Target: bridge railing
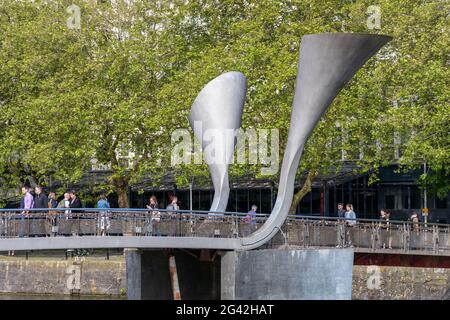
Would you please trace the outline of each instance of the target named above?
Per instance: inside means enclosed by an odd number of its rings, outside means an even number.
[[[36,209],[25,211],[0,209],[0,238],[36,237],[81,236],[93,235],[104,236],[200,237],[221,238],[238,238],[247,236],[261,227],[270,215],[258,213],[253,220],[247,221],[245,213],[174,210],[159,209],[151,211],[147,209],[62,209]],[[450,255],[450,224],[414,223],[410,221],[384,221],[369,219],[357,219],[352,226],[343,218],[293,215],[289,216],[279,232],[263,247],[275,247],[283,245],[306,247],[340,247],[351,246],[368,251],[378,251],[391,250],[412,253],[417,252]]]
[[[306,247],[341,247],[352,246],[366,251],[381,252],[386,250],[398,252],[440,254],[450,255],[450,225],[433,223],[415,223],[411,221],[385,221],[370,219],[357,219],[352,226],[345,219],[333,217],[301,216],[289,216],[278,234],[265,246],[272,247],[283,245],[288,245]]]
[[[60,208],[56,209],[33,209],[25,211],[13,210],[0,210],[0,238],[25,237],[103,235],[116,236],[162,236],[185,237],[209,237],[232,238],[243,237],[256,230],[266,219],[267,215],[256,215],[250,224],[246,219],[246,214],[241,213],[175,210],[159,209],[155,210],[141,209],[94,209],[90,208],[76,209],[69,209]]]

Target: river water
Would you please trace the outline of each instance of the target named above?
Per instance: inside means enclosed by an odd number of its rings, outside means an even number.
[[[14,294],[6,294],[0,293],[0,300],[127,300],[126,296],[110,296],[104,295],[106,296],[98,295],[64,295],[42,294],[18,294],[20,293]]]

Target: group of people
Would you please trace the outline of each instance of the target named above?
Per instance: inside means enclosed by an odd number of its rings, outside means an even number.
[[[343,224],[347,224],[347,226],[352,227],[356,224],[356,213],[354,212],[353,205],[349,203],[345,205],[345,211],[343,203],[338,203],[337,209],[338,223],[338,234],[337,232],[338,239],[338,243],[337,247],[353,247],[352,241],[351,239],[350,228],[345,229]]]
[[[341,227],[344,223],[350,226],[354,226],[356,223],[356,213],[354,212],[352,204],[346,204],[346,208],[344,211],[344,207],[342,203],[339,203],[337,209],[337,214]],[[382,242],[382,247],[392,249],[391,223],[390,222],[391,211],[387,209],[380,209],[380,228],[385,229],[388,236]],[[352,246],[352,243],[350,235],[350,228],[345,233],[343,232],[337,234],[341,234],[342,239],[340,239],[343,244],[337,246]],[[417,212],[413,211],[409,219],[412,224],[412,229],[415,231],[419,231],[419,216]]]
[[[159,227],[159,223],[161,220],[161,212],[157,209],[160,209],[156,196],[152,195],[149,199],[149,201],[146,207],[148,210],[148,214],[146,217],[146,235],[156,235],[160,236],[161,232]],[[178,201],[178,197],[174,195],[171,195],[169,203],[166,208],[168,214],[173,214],[180,209],[179,203]],[[173,234],[177,233],[175,229],[171,231]]]
[[[159,224],[161,220],[161,212],[157,209],[160,209],[156,196],[152,195],[146,205],[146,209],[148,209],[148,214],[146,220],[146,226],[147,230],[144,232],[148,235],[161,235]],[[249,226],[249,233],[253,232],[256,228],[256,218],[257,206],[252,204],[251,210],[244,216],[243,221],[245,223]],[[171,215],[175,213],[181,209],[179,204],[178,197],[172,194],[169,199],[169,203],[166,208],[167,214]],[[171,232],[175,234],[175,231]]]
[[[82,208],[82,204],[79,198],[78,198],[75,190],[72,190],[69,192],[64,193],[63,199],[58,202],[55,192],[50,192],[48,197],[43,191],[43,187],[37,185],[34,189],[34,196],[33,196],[29,187],[25,186],[21,188],[23,196],[20,201],[19,208],[23,210],[24,213],[27,213],[27,209],[33,209],[56,208]]]
[[[346,204],[345,209],[342,203],[339,203],[337,207],[337,215],[340,220],[344,220],[348,225],[354,225],[356,222],[356,213],[354,212],[352,204]],[[385,227],[389,228],[390,222],[391,211],[387,209],[380,209],[380,220],[384,223],[382,223]],[[419,229],[419,216],[417,212],[413,211],[408,221],[412,222],[413,227],[414,231]]]
[[[59,202],[55,192],[51,191],[47,196],[43,190],[42,186],[37,185],[34,189],[34,196],[32,193],[32,189],[27,186],[23,186],[21,190],[23,195],[20,201],[19,207],[22,211],[23,216],[27,216],[32,209],[53,209],[57,208],[61,209],[64,208],[64,214],[66,219],[71,218],[72,212],[76,212],[76,209],[83,208],[83,205],[80,199],[79,199],[75,190],[71,190],[64,193],[62,198]],[[99,219],[99,226],[102,233],[104,235],[106,229],[109,229],[110,225],[109,217],[108,217],[103,210]],[[97,203],[97,208],[111,208],[105,193],[102,193],[98,202]],[[57,226],[57,217],[55,213],[49,217],[52,228]],[[22,223],[19,234],[19,236],[24,236],[25,232],[25,228]],[[57,210],[48,212],[58,213]]]
[[[349,203],[345,205],[347,206],[346,207],[345,211],[344,208],[343,203],[338,203],[338,207],[337,205],[338,210],[337,214],[341,221],[344,220],[348,225],[352,226],[357,223],[356,222],[356,213],[354,212],[353,205]]]
[[[34,196],[31,190],[27,185],[21,188],[23,196],[20,201],[19,209],[22,209],[25,214],[29,209],[62,208],[70,208],[74,209],[83,207],[81,200],[79,199],[75,190],[68,191],[63,194],[63,198],[59,201],[57,199],[56,192],[49,192],[48,196],[43,192],[43,188],[40,186],[36,186],[34,189]],[[109,202],[105,193],[102,193],[97,203],[96,208],[110,208]]]

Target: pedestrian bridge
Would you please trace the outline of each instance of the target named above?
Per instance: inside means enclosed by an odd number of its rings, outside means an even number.
[[[229,212],[215,213],[204,211],[171,211],[159,209],[160,217],[154,217],[145,209],[94,209],[86,208],[69,211],[65,209],[35,209],[25,213],[16,210],[0,209],[0,251],[21,250],[75,249],[102,248],[174,248],[236,250],[245,238],[260,228],[270,215],[258,214],[251,223],[245,219],[246,214]],[[414,224],[406,221],[391,221],[388,225],[378,220],[358,219],[354,225],[350,226],[336,218],[330,217],[304,216],[289,216],[276,235],[258,248],[291,247],[296,248],[338,247],[353,246],[356,252],[366,252],[450,256],[450,225],[445,224],[423,223]]]

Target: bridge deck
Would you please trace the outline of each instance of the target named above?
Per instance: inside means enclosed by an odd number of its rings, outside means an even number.
[[[211,214],[203,212],[169,212],[161,209],[157,219],[144,210],[129,209],[104,211],[104,210],[85,209],[69,214],[65,211],[45,211],[23,214],[13,211],[0,210],[0,251],[93,248],[181,248],[233,250],[239,248],[242,240],[262,226],[267,219],[268,215],[258,215],[250,224],[244,214],[231,213]],[[375,220],[357,220],[356,224],[351,226],[334,218],[290,216],[278,233],[260,248],[286,246],[306,248],[355,246],[355,252],[450,256],[450,225],[426,224],[413,224],[403,221],[392,221],[389,225]]]

